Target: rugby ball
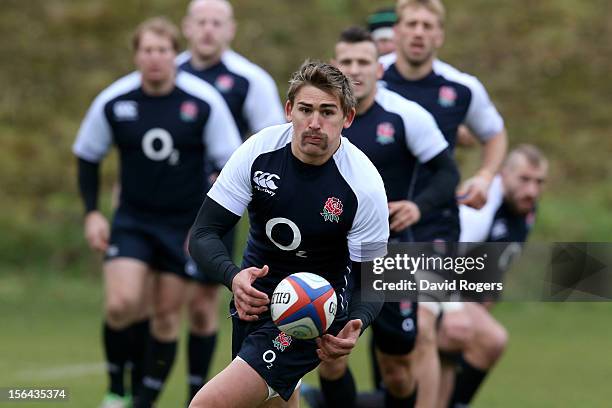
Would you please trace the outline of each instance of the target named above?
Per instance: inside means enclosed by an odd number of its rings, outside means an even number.
[[[337,299],[335,291],[328,281],[322,277],[313,273],[301,272],[290,275],[282,280],[275,289],[271,299],[271,315],[274,322],[281,331],[297,339],[313,339],[325,333],[335,318],[337,307]]]

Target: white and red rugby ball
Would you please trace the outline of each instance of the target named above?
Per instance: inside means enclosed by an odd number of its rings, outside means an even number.
[[[326,279],[316,274],[305,272],[292,274],[281,281],[275,289],[271,299],[271,315],[274,322],[279,329],[290,336],[300,339],[312,339],[324,334],[333,322],[337,309],[337,297],[333,288]]]

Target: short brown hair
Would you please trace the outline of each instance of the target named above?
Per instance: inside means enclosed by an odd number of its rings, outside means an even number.
[[[423,7],[436,15],[437,15],[441,27],[445,26],[444,25],[446,16],[446,11],[444,6],[441,0],[398,0],[396,7],[397,22],[400,22],[402,18],[402,13],[405,8],[410,7]]]
[[[180,49],[179,38],[179,29],[171,21],[164,17],[155,17],[144,21],[138,25],[132,37],[132,48],[135,53],[138,50],[143,33],[148,32],[152,32],[160,36],[166,37],[170,39],[175,52],[178,53]]]
[[[504,164],[505,167],[511,164],[514,160],[516,156],[523,156],[531,166],[538,168],[548,165],[548,161],[540,149],[533,145],[529,144],[520,144],[514,148],[509,152]]]
[[[338,39],[338,42],[343,42],[351,44],[355,43],[366,42],[370,42],[374,43],[371,33],[366,29],[360,26],[351,26],[342,31]]]
[[[356,105],[356,101],[350,81],[339,69],[327,63],[316,61],[306,60],[297,71],[293,73],[289,81],[289,88],[286,96],[293,106],[296,93],[304,86],[309,85],[334,95],[339,98],[342,110],[346,117]]]

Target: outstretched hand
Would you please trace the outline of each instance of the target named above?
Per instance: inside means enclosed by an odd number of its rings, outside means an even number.
[[[265,264],[262,268],[250,267],[242,270],[232,279],[232,290],[234,297],[234,303],[240,319],[247,321],[254,321],[258,319],[258,315],[268,310],[269,299],[266,294],[252,287],[252,283],[258,278],[265,276],[269,271],[269,267]]]
[[[359,337],[361,331],[362,323],[361,319],[355,319],[349,321],[337,335],[337,336],[326,334],[316,339],[317,345],[319,348],[317,350],[317,354],[320,359],[324,361],[330,361],[349,354],[355,346]]]

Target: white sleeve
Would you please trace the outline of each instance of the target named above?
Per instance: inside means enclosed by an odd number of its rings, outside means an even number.
[[[405,130],[406,143],[413,154],[421,163],[425,163],[439,154],[448,147],[448,143],[439,129],[435,120],[432,115],[419,105],[415,104],[417,106],[407,115],[403,115]]]
[[[501,178],[500,176],[495,176],[488,193],[487,201],[484,207],[478,210],[464,205],[459,205],[460,231],[460,242],[484,242],[488,237],[495,215],[501,204],[503,199],[503,192]]]
[[[242,141],[234,120],[227,105],[220,95],[210,95],[209,102],[211,111],[209,117],[205,126],[203,135],[204,139],[204,143],[207,147],[208,156],[219,169],[223,167],[237,148],[241,145]]]
[[[348,234],[348,245],[351,260],[357,262],[367,262],[387,254],[387,244],[389,236],[388,209],[387,200],[383,185],[381,180],[380,186],[376,186],[366,193],[358,196],[358,207],[352,227]]]
[[[469,87],[472,92],[472,99],[466,116],[465,123],[472,131],[476,135],[480,141],[485,142],[496,135],[504,129],[504,122],[501,116],[492,102],[485,88],[479,80],[474,77],[470,77]]]
[[[236,215],[241,216],[244,212],[252,198],[252,192],[250,178],[250,169],[253,162],[253,153],[254,139],[250,138],[237,149],[223,168],[219,176],[209,191],[207,195],[216,202]]]
[[[261,70],[261,75],[254,79],[249,81],[249,87],[243,109],[243,113],[248,122],[250,133],[256,133],[264,128],[275,125],[286,123],[284,112],[278,93],[277,87],[273,80],[265,71]]]
[[[104,107],[107,100],[99,95],[93,102],[80,126],[77,137],[72,149],[74,154],[78,157],[91,162],[97,163],[104,157],[109,150],[112,143],[112,132],[104,112]]]

